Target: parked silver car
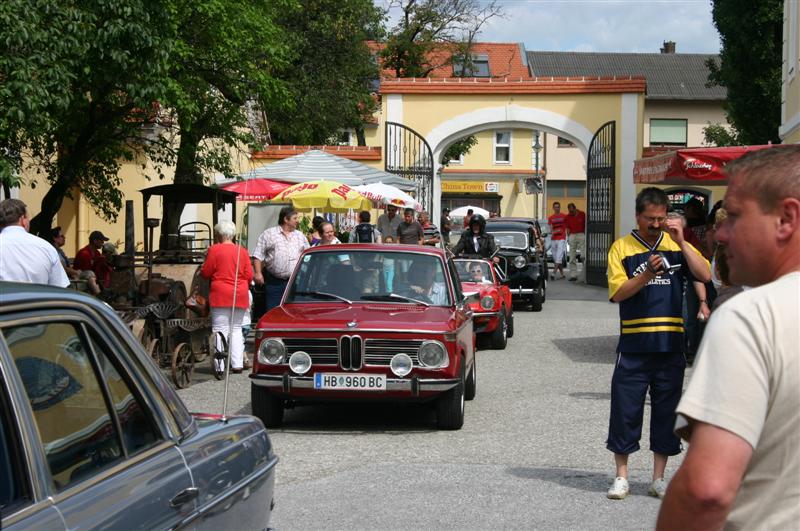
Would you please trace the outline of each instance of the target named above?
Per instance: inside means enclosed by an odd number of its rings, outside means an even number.
[[[161,529],[184,527],[203,529],[265,529],[269,525],[277,460],[262,422],[254,417],[234,416],[223,422],[218,416],[191,414],[115,313],[101,302],[78,293],[55,288],[0,282],[0,526],[4,529]]]

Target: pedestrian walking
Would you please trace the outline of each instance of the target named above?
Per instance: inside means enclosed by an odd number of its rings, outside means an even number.
[[[11,198],[0,201],[0,280],[41,284],[63,287],[69,286],[69,280],[56,251],[48,242],[29,233],[29,220],[25,203],[20,200]]]
[[[548,217],[548,224],[550,225],[551,243],[551,249],[554,265],[553,279],[562,279],[566,278],[563,269],[563,263],[565,258],[566,246],[566,216],[560,210],[560,202],[553,202],[553,214]]]
[[[459,240],[453,250],[454,256],[479,256],[483,258],[493,258],[495,262],[499,262],[498,257],[493,256],[497,250],[497,246],[493,235],[486,233],[485,229],[486,223],[485,219],[479,214],[474,214],[471,218],[468,228],[461,235]]]
[[[452,229],[452,220],[449,214],[451,209],[445,207],[442,211],[441,219],[440,223],[442,240],[446,248],[449,248],[451,245],[450,236]]]
[[[247,250],[234,242],[236,227],[232,221],[221,221],[214,228],[215,244],[210,247],[200,272],[202,277],[210,280],[209,302],[212,330],[214,334],[221,332],[228,340],[230,360],[230,372],[235,374],[243,372],[245,343],[242,327],[246,313],[250,305],[249,284],[253,277],[253,271]],[[215,370],[222,373],[224,366],[220,360],[215,360]],[[221,341],[217,340],[217,350],[224,351]]]
[[[380,216],[377,221],[377,228],[380,233],[383,240],[386,241],[389,236],[396,242],[398,237],[397,231],[398,227],[402,221],[401,217],[397,215],[398,209],[396,205],[388,205],[385,213]]]
[[[359,213],[359,224],[354,227],[350,234],[348,241],[352,243],[382,243],[381,235],[375,226],[370,223],[371,219],[371,215],[370,212],[365,210]]]
[[[728,216],[717,229],[716,238],[726,249],[731,282],[755,288],[736,295],[713,313],[700,347],[694,373],[677,410],[676,432],[690,443],[687,454],[669,487],[658,518],[659,529],[796,529],[800,520],[800,414],[800,357],[798,325],[800,318],[800,146],[785,146],[749,153],[724,167],[729,180],[724,202]]]
[[[663,477],[668,457],[680,453],[680,441],[673,431],[675,412],[681,393],[685,364],[683,352],[684,334],[682,311],[684,280],[689,273],[696,279],[706,283],[710,278],[710,266],[701,253],[684,239],[681,220],[667,218],[668,198],[665,191],[650,186],[637,194],[635,209],[638,229],[614,242],[608,253],[608,287],[610,300],[619,304],[621,332],[617,349],[618,355],[612,379],[609,430],[606,447],[615,454],[616,477],[606,496],[612,499],[624,499],[629,493],[628,470],[628,456],[639,449],[646,395],[649,389],[651,401],[650,448],[654,455],[653,474],[649,494],[662,498],[666,484]]]
[[[414,220],[414,211],[411,207],[404,210],[404,220],[398,225],[397,230],[398,243],[412,245],[423,245],[424,232],[421,224]]]
[[[569,281],[576,281],[585,282],[585,268],[581,271],[579,279],[578,270],[578,263],[577,256],[579,251],[581,256],[585,260],[586,251],[585,246],[585,235],[586,217],[584,212],[579,210],[574,203],[568,203],[568,213],[565,219],[565,225],[569,250]]]
[[[419,222],[423,229],[423,245],[436,246],[441,242],[441,235],[437,226],[430,221],[430,215],[426,212],[421,212],[419,215]]]
[[[265,285],[266,311],[278,306],[291,274],[303,250],[309,247],[309,242],[303,234],[297,230],[298,220],[298,214],[294,207],[282,207],[279,213],[279,225],[265,230],[259,237],[254,253],[255,261],[254,280],[259,285]]]
[[[108,288],[110,283],[110,266],[106,258],[101,251],[105,242],[109,240],[101,231],[94,230],[89,234],[89,243],[78,251],[73,262],[74,269],[81,271],[80,278],[90,282],[93,276],[102,288]]]
[[[470,208],[471,209],[468,209],[462,223],[464,229],[466,230],[470,225],[472,217],[474,214],[474,210]]]

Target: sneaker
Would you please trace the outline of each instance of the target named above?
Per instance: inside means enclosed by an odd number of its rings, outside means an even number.
[[[648,494],[651,496],[661,499],[664,497],[666,491],[667,485],[666,481],[662,477],[653,481],[649,489]]]
[[[576,277],[573,277],[569,278],[569,281],[572,282],[576,282],[577,280],[577,278]]]
[[[628,482],[626,478],[622,477],[616,477],[613,484],[607,493],[607,498],[617,500],[622,500],[628,495],[630,491]]]

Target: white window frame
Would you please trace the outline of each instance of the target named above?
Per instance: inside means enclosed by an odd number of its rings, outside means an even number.
[[[495,130],[493,133],[493,164],[506,165],[510,165],[513,158],[512,146],[513,140],[513,134],[511,130]],[[497,147],[504,147],[508,148],[508,161],[497,160]],[[506,132],[508,135],[508,144],[498,144],[497,139],[497,134],[505,134]]]
[[[788,12],[788,30],[785,36],[788,40],[787,45],[787,82],[793,81],[797,73],[798,63],[798,2],[790,0],[787,4]]]
[[[451,165],[463,165],[464,163],[464,153],[461,153],[457,159],[451,159],[448,164]]]
[[[649,122],[649,131],[648,140],[650,146],[663,146],[686,147],[688,146],[688,119],[682,118],[650,117]],[[663,141],[659,142],[653,142],[653,122],[676,122],[678,121],[683,122],[684,126],[684,141],[682,144],[669,142],[665,143]]]

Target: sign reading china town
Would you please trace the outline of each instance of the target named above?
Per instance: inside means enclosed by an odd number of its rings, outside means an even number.
[[[442,193],[499,193],[499,182],[467,181],[441,181]]]

